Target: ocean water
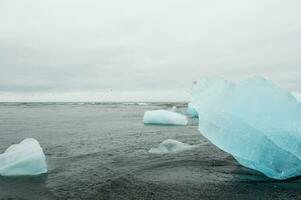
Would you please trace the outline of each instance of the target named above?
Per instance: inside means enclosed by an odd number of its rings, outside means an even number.
[[[44,175],[32,177],[0,177],[0,199],[133,199],[272,199],[301,199],[301,178],[296,178],[284,181],[277,181],[269,179],[257,172],[240,166],[231,156],[219,150],[198,133],[198,119],[190,119],[188,126],[168,126],[144,125],[142,121],[144,111],[155,109],[169,109],[173,106],[177,106],[182,113],[186,108],[186,103],[152,103],[145,105],[118,103],[0,103],[0,152],[2,152],[13,143],[18,143],[25,138],[32,137],[39,141],[46,155],[49,168],[49,172]],[[194,145],[200,146],[192,150],[174,154],[159,155],[147,153],[150,148],[155,147],[166,139],[173,139]]]

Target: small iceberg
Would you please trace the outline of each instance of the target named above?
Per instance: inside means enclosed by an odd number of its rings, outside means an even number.
[[[262,77],[256,77],[236,83],[217,78],[199,80],[193,87],[193,104],[197,110],[202,116],[199,120],[199,131],[215,145],[224,151],[230,153],[241,165],[261,172],[270,178],[282,180],[301,175],[301,106],[290,92],[282,89]]]
[[[138,103],[136,103],[140,106],[147,106],[149,104],[142,102]]]
[[[38,141],[32,138],[27,138],[18,144],[14,144],[9,147],[3,154],[0,154],[0,175],[5,176],[10,176],[31,175],[38,175],[47,172],[47,168],[46,159],[43,151]]]
[[[176,153],[182,152],[183,151],[190,150],[196,147],[198,147],[198,145],[191,145],[180,142],[176,140],[170,139],[166,139],[168,140],[164,140],[162,143],[161,142],[157,148],[151,148],[148,153],[159,154]]]
[[[143,122],[146,124],[153,124],[170,125],[187,125],[188,122],[186,116],[172,111],[162,110],[155,110],[151,111],[147,111],[144,113]]]
[[[192,118],[198,118],[198,112],[197,111],[194,107],[192,103],[189,103],[188,106],[187,111],[188,115]]]

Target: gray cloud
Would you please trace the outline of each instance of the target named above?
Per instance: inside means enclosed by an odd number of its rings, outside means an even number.
[[[145,90],[151,93],[155,91],[189,91],[192,81],[205,76],[222,76],[229,79],[238,80],[251,75],[259,74],[271,79],[283,87],[292,90],[301,91],[301,60],[300,56],[301,48],[301,3],[296,0],[281,1],[275,0],[269,0],[241,1],[237,0],[223,1],[219,0],[211,1],[204,0],[200,1],[158,0],[151,1],[131,0],[127,1],[117,0],[110,1],[82,0],[48,0],[44,1],[36,0],[21,1],[15,0],[2,0],[0,6],[0,92],[32,93],[39,92],[78,92],[111,90],[118,91],[131,92]]]

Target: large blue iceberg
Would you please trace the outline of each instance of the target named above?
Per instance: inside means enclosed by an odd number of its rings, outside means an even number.
[[[301,106],[296,99],[291,93],[280,88],[269,81],[261,77],[254,77],[238,83],[234,83],[218,78],[199,80],[193,87],[192,100],[193,105],[200,115],[199,122],[199,131],[215,145],[224,151],[230,153],[241,165],[261,172],[271,178],[282,180],[301,175]]]
[[[14,144],[9,147],[3,154],[0,154],[0,176],[10,176],[31,175],[38,175],[47,172],[47,165],[45,156],[43,151],[38,141],[32,138],[27,138],[18,144]]]

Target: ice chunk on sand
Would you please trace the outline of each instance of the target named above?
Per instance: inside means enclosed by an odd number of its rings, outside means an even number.
[[[255,77],[235,84],[222,79],[204,79],[197,82],[194,86],[193,93],[194,105],[197,110],[202,116],[199,120],[199,128],[200,132],[219,148],[233,155],[239,163],[246,167],[260,171],[270,178],[279,179],[285,179],[296,176],[301,175],[301,106],[292,95],[291,93],[280,88],[263,78],[259,77]]]
[[[48,172],[47,169],[46,159],[42,149],[38,141],[32,138],[28,138],[17,144],[12,145],[2,154],[0,154],[0,175],[5,176],[31,175],[36,175]]]
[[[171,125],[187,125],[187,119],[184,115],[170,111],[164,110],[155,110],[151,111],[147,111],[144,113],[143,122],[146,124],[154,124]]]
[[[188,115],[192,118],[198,118],[198,112],[197,111],[194,107],[192,103],[189,103],[188,106],[187,111]]]
[[[172,153],[176,153],[181,152],[186,150],[190,150],[198,146],[199,145],[191,145],[180,142],[176,140],[170,139],[166,139],[168,140],[164,140],[162,143],[161,142],[157,148],[151,148],[149,151],[149,153],[159,154]]]
[[[296,98],[299,103],[301,103],[301,94],[296,92],[292,92],[292,95]]]

